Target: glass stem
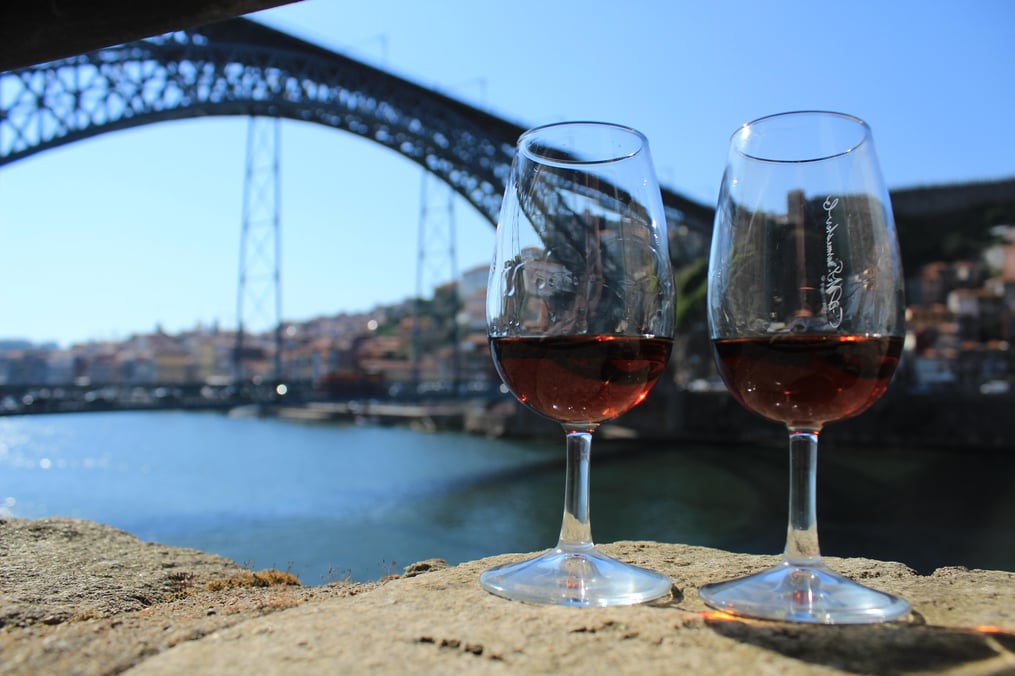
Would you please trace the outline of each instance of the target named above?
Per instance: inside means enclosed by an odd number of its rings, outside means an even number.
[[[793,564],[813,565],[820,563],[821,559],[819,548],[816,509],[816,479],[818,436],[817,430],[790,430],[789,445],[790,458],[789,519],[784,559]]]
[[[590,431],[582,431],[568,430],[566,436],[566,467],[564,512],[558,548],[587,548],[593,546],[589,516],[589,473],[591,440],[592,436]]]

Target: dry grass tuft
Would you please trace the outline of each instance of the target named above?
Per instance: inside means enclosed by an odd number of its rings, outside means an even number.
[[[301,586],[301,581],[290,573],[271,569],[258,572],[248,572],[228,578],[212,581],[205,586],[208,591],[218,591],[230,589],[279,586]]]

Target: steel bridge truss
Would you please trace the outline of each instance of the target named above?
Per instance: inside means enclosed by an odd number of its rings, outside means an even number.
[[[164,121],[211,115],[266,116],[312,122],[349,132],[380,144],[413,161],[449,185],[491,222],[495,223],[517,137],[524,128],[466,104],[318,46],[239,17],[188,31],[181,31],[31,67],[0,73],[0,167],[49,149],[105,133]],[[711,225],[711,210],[664,188],[663,196],[671,231],[706,233]]]
[[[193,30],[178,32],[2,74],[0,78],[0,167],[34,154],[101,134],[152,123],[207,115],[240,115],[280,117],[321,124],[368,138],[414,161],[443,180],[491,221],[495,220],[508,167],[520,128],[456,101],[366,65],[244,19],[235,19]]]

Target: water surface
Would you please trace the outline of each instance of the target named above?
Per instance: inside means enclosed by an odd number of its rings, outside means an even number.
[[[421,433],[404,428],[294,422],[270,418],[232,418],[222,414],[165,411],[68,414],[0,418],[0,512],[20,517],[71,516],[111,524],[145,540],[215,552],[252,567],[288,569],[310,585],[337,579],[373,580],[416,561],[436,557],[455,563],[500,553],[536,551],[554,545],[562,511],[563,438],[536,442],[496,439],[453,433]],[[819,512],[823,551],[831,555],[860,555],[902,561],[923,571],[945,565],[1015,569],[1015,463],[1002,454],[965,458],[956,453],[873,450],[856,451],[833,448],[823,452],[819,481]],[[642,539],[693,544],[760,553],[779,553],[785,536],[786,470],[784,449],[759,446],[719,447],[595,440],[592,465],[592,524],[596,540]]]

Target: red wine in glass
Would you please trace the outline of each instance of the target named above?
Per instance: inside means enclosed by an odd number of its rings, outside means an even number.
[[[898,363],[903,341],[898,337],[879,337],[832,335],[777,335],[771,336],[713,340],[713,347],[720,373],[730,392],[744,407],[771,420],[795,427],[820,427],[826,423],[855,416],[869,408],[885,391]]]
[[[598,423],[618,417],[642,401],[664,372],[672,347],[672,340],[667,338],[622,336],[560,336],[556,337],[512,337],[492,338],[490,342],[494,363],[503,381],[520,401],[542,415],[559,422],[581,424]]]

